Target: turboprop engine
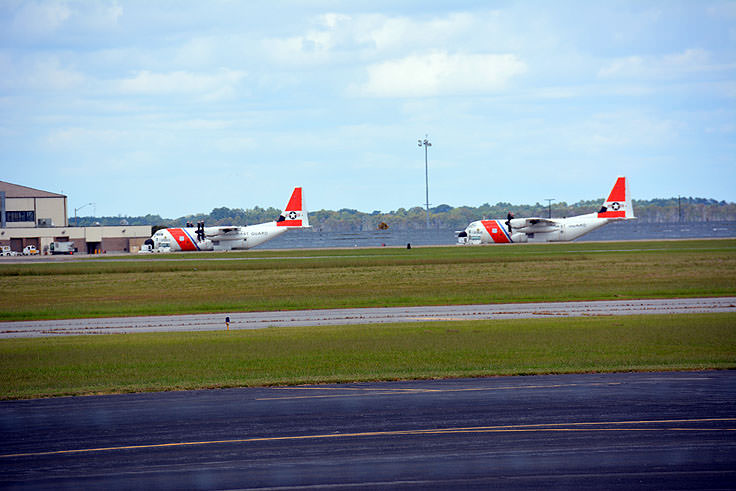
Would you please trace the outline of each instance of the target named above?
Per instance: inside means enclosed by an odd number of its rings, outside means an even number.
[[[519,230],[525,227],[527,223],[526,219],[517,219],[513,219],[507,220],[507,224],[511,226],[512,230]]]

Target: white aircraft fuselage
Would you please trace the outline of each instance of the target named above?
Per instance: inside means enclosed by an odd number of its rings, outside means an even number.
[[[203,240],[198,240],[196,227],[168,228],[157,231],[152,237],[155,248],[164,247],[170,247],[172,251],[219,251],[248,249],[257,246],[286,232],[288,228],[278,226],[276,221],[254,225],[237,227],[231,232],[224,234],[220,232],[221,227],[204,227],[205,236]]]
[[[513,243],[570,241],[599,228],[613,221],[631,219],[635,218],[627,184],[625,177],[619,177],[607,200],[603,204],[599,212],[586,214],[567,218],[513,218],[510,214],[507,219],[478,220],[469,224],[464,231],[458,232],[458,244],[467,244]]]
[[[302,194],[302,188],[298,187],[294,189],[290,199],[283,212],[276,221],[246,226],[221,226],[205,227],[202,221],[197,227],[189,226],[185,227],[161,229],[154,233],[152,237],[145,242],[155,250],[186,251],[221,251],[249,249],[259,245],[280,235],[292,228],[309,228],[308,212],[303,205]]]

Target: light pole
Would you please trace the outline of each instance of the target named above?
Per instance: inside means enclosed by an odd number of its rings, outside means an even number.
[[[426,228],[429,229],[429,211],[428,188],[428,147],[432,146],[431,142],[428,140],[428,136],[429,135],[425,134],[425,140],[418,139],[418,145],[420,148],[424,145],[425,155],[425,177],[426,199]]]
[[[94,205],[94,203],[90,203],[92,202],[85,204],[78,208],[75,208],[75,227],[78,226],[77,213],[77,212],[85,207],[90,205]]]
[[[548,201],[548,218],[551,218],[551,202],[556,200],[554,199],[544,199]]]

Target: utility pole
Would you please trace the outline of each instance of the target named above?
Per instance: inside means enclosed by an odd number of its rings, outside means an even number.
[[[75,211],[75,227],[78,226],[77,214],[77,210],[78,211],[90,205],[94,205],[94,203],[90,203],[92,202],[85,204],[78,208],[75,208],[74,213]]]
[[[551,218],[551,202],[556,200],[554,199],[544,199],[548,201],[548,218]]]
[[[428,147],[432,146],[431,142],[428,139],[428,134],[425,134],[424,140],[418,139],[418,145],[420,148],[424,145],[425,155],[425,178],[426,200],[426,228],[429,229],[429,210],[428,187]]]

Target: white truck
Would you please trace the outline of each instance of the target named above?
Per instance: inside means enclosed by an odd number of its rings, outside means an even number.
[[[12,251],[11,247],[7,245],[2,245],[4,246],[0,246],[0,256],[16,256],[17,252],[16,251]]]
[[[52,255],[55,254],[65,254],[72,255],[74,252],[74,242],[68,242],[70,241],[62,242],[58,242],[54,241],[49,246],[49,251]]]
[[[154,248],[151,243],[144,243],[138,252],[138,254],[159,253],[167,253],[171,252],[171,248],[169,242],[160,243],[158,248]]]
[[[26,256],[31,255],[37,255],[40,253],[39,252],[35,245],[27,245],[23,250],[22,254]]]

